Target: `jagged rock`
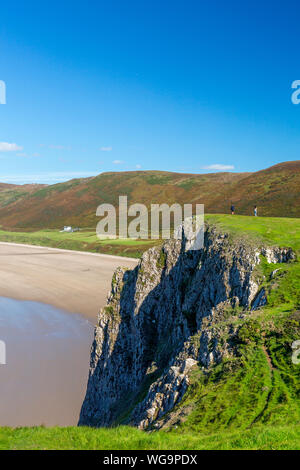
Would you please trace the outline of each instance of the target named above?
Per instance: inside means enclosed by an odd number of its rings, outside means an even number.
[[[266,305],[267,301],[267,296],[264,288],[262,288],[258,293],[254,300],[253,301],[251,306],[251,310],[255,310],[262,306]]]
[[[119,422],[127,422],[142,428],[152,425],[179,403],[189,385],[189,372],[197,363],[200,367],[208,368],[234,352],[234,345],[229,338],[234,336],[235,330],[227,331],[229,339],[221,340],[224,329],[217,325],[227,312],[238,308],[244,310],[235,314],[242,318],[247,317],[251,310],[263,305],[267,301],[265,290],[261,289],[255,275],[255,266],[260,263],[260,254],[264,255],[269,263],[293,260],[294,253],[288,249],[253,246],[240,241],[233,241],[225,234],[220,234],[214,227],[206,226],[204,236],[204,245],[201,250],[187,251],[184,233],[182,240],[167,240],[161,248],[152,248],[144,253],[138,266],[133,270],[118,268],[113,276],[111,293],[108,298],[106,307],[100,311],[91,353],[90,371],[86,395],[81,411],[79,425],[109,426]]]
[[[283,248],[283,249],[278,247],[268,248],[263,247],[261,251],[261,254],[266,257],[268,263],[281,263],[290,261],[294,259],[295,259],[295,255],[292,249],[290,248]]]

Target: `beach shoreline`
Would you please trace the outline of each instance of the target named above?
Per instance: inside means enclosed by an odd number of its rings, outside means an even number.
[[[0,242],[0,296],[20,300],[41,302],[72,313],[78,313],[95,323],[100,308],[105,305],[107,295],[110,288],[113,273],[118,266],[125,266],[133,269],[138,263],[137,259],[85,252],[76,251],[31,245],[12,243]]]

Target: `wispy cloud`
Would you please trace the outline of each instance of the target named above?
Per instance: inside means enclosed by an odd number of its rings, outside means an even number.
[[[31,155],[24,152],[20,152],[22,153],[16,153],[16,156],[21,157],[25,157],[30,158],[35,157],[33,158],[40,157],[41,157],[40,153],[34,152],[36,153],[31,154]]]
[[[88,172],[84,171],[80,172],[54,172],[35,174],[22,174],[0,175],[0,182],[16,184],[30,184],[34,183],[45,184],[53,184],[66,181],[75,178],[81,178],[95,176],[95,172]]]
[[[208,170],[225,171],[233,170],[235,168],[234,165],[215,164],[214,164],[210,164],[212,165],[209,165],[201,167],[201,169]]]
[[[23,147],[21,146],[16,145],[18,144],[5,142],[0,142],[0,152],[7,152],[22,151],[23,149]]]
[[[50,150],[51,149],[60,150],[71,150],[71,146],[57,145],[49,145]]]
[[[111,146],[107,146],[107,147],[104,146],[99,149],[104,152],[108,152],[112,151],[112,147]]]
[[[112,163],[115,165],[120,165],[126,163],[124,161],[120,160],[114,160]]]
[[[137,164],[136,167],[136,169],[140,169],[143,167],[139,164]]]

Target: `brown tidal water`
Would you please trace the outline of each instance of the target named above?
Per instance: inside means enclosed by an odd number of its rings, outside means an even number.
[[[77,425],[81,406],[86,390],[89,366],[90,351],[93,335],[93,325],[85,318],[77,314],[71,314],[42,303],[16,300],[0,297],[0,340],[5,341],[6,353],[6,364],[0,364],[0,426],[30,426],[35,425],[58,426]]]

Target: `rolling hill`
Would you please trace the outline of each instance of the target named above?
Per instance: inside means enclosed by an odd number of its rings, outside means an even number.
[[[48,186],[38,185],[0,185],[0,224],[3,229],[18,230],[34,230],[44,228],[58,228],[67,224],[83,227],[95,227],[98,220],[95,214],[97,206],[102,203],[110,203],[118,206],[118,195],[127,195],[129,203],[143,203],[148,206],[152,203],[205,203],[205,213],[228,213],[231,203],[235,205],[237,214],[251,215],[254,204],[258,206],[260,216],[300,217],[300,160],[278,164],[264,170],[252,173],[231,173],[189,174],[153,171],[109,172],[90,178],[76,179],[63,183]]]
[[[38,184],[28,184],[20,185],[0,183],[0,207],[4,207],[9,205],[21,199],[22,199],[28,195],[33,193],[44,187],[46,185]]]

